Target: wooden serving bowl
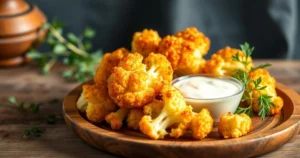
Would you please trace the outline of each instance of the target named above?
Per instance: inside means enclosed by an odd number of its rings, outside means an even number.
[[[25,53],[27,52],[37,39],[42,39],[46,36],[46,31],[40,28],[46,22],[46,18],[42,12],[38,8],[36,5],[29,4],[22,0],[1,0],[0,3],[0,64],[1,67],[6,66],[13,66],[21,64],[26,62]]]
[[[66,96],[63,103],[63,111],[65,120],[68,126],[82,139],[89,144],[102,150],[118,155],[128,157],[197,157],[250,157],[260,155],[275,150],[287,142],[292,138],[298,134],[300,123],[300,96],[295,92],[286,86],[280,83],[276,83],[276,88],[278,95],[281,96],[284,101],[284,105],[280,114],[275,116],[268,117],[262,121],[259,117],[252,117],[253,127],[253,131],[245,136],[234,139],[222,139],[217,131],[217,127],[214,127],[213,132],[206,138],[202,140],[192,140],[189,133],[185,134],[182,138],[176,139],[167,138],[162,140],[151,140],[146,136],[139,132],[130,130],[123,128],[119,131],[113,131],[104,123],[97,126],[91,123],[81,116],[76,107],[76,103],[82,90],[80,85]]]

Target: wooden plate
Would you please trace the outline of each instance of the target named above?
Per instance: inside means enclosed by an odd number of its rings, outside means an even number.
[[[201,140],[194,140],[189,137],[189,133],[178,139],[173,139],[167,138],[163,140],[152,140],[141,133],[124,128],[119,131],[114,131],[104,124],[97,126],[92,124],[82,117],[76,108],[76,102],[81,92],[81,86],[79,86],[72,91],[65,97],[63,105],[64,118],[68,126],[81,138],[90,145],[117,155],[128,157],[199,157],[248,157],[260,155],[269,152],[278,148],[287,142],[296,135],[297,135],[299,130],[300,110],[300,98],[298,94],[283,84],[277,83],[276,86],[278,95],[282,97],[284,101],[284,106],[280,114],[272,117],[267,117],[263,122],[257,117],[252,117],[253,125],[253,131],[244,137],[233,139],[222,139],[218,133],[216,126],[208,138]]]

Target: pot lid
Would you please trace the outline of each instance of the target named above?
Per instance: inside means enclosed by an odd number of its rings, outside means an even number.
[[[36,30],[42,26],[46,21],[46,18],[44,14],[40,11],[36,5],[29,4],[25,2],[22,0],[0,0],[0,38],[4,36],[14,36],[20,34],[27,33]],[[3,5],[7,5],[6,7]]]
[[[29,5],[25,2],[22,0],[0,0],[0,19],[3,16],[13,15],[18,14],[20,14],[27,11],[29,9]]]

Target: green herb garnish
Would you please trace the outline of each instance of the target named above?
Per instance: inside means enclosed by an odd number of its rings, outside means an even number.
[[[272,96],[262,94],[259,92],[267,87],[265,86],[261,86],[261,84],[262,80],[260,76],[257,80],[253,80],[253,79],[249,77],[249,73],[256,70],[261,68],[265,68],[269,66],[271,66],[271,64],[266,63],[250,69],[251,70],[247,70],[248,65],[250,64],[249,59],[254,51],[254,47],[250,47],[249,43],[244,43],[246,44],[241,45],[241,51],[245,53],[245,57],[240,57],[238,53],[233,56],[232,55],[232,60],[235,61],[242,63],[245,69],[245,70],[236,69],[234,72],[233,77],[234,77],[243,83],[245,90],[244,94],[243,94],[241,102],[248,103],[248,107],[238,107],[238,108],[235,113],[244,113],[251,117],[253,116],[253,112],[252,105],[254,100],[253,96],[253,92],[256,90],[259,94],[258,100],[258,104],[261,108],[261,109],[258,114],[261,118],[262,119],[263,119],[270,114],[270,110],[273,105],[274,107],[274,105],[271,100]],[[250,87],[248,83],[253,83],[254,87]]]
[[[96,68],[100,61],[102,57],[102,50],[91,51],[92,47],[91,39],[95,36],[96,32],[92,29],[88,27],[78,36],[73,33],[66,33],[66,39],[63,35],[63,25],[55,20],[51,24],[49,23],[44,24],[42,28],[48,30],[48,34],[44,41],[50,48],[50,52],[41,52],[35,49],[32,49],[27,53],[27,57],[31,58],[37,61],[41,67],[43,75],[47,75],[51,69],[57,61],[62,61],[63,65],[64,64],[70,67],[62,73],[62,76],[67,79],[71,79],[73,78],[78,81],[83,82],[87,79],[94,76]]]
[[[23,139],[24,138],[28,138],[29,136],[40,137],[43,133],[44,131],[40,128],[34,125],[30,128],[26,128],[24,131]]]
[[[28,110],[34,113],[40,112],[39,111],[40,104],[35,103],[31,103],[28,108],[25,108],[25,104],[24,102],[18,103],[15,97],[14,96],[10,96],[8,99],[11,104],[12,102],[12,104],[17,106],[21,111],[26,111]]]
[[[50,114],[46,116],[46,120],[48,124],[55,124],[57,120],[57,116],[53,114]]]

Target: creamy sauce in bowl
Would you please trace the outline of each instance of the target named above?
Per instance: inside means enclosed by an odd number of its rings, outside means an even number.
[[[178,88],[180,90],[184,97],[188,98],[203,99],[210,99],[227,97],[239,92],[241,89],[241,87],[235,83],[229,80],[225,80],[217,78],[211,78],[199,76],[195,76],[185,80],[180,81],[174,84],[174,86]]]
[[[172,85],[179,89],[185,98],[187,103],[193,107],[193,112],[200,112],[202,108],[207,108],[216,122],[218,122],[220,117],[224,114],[229,112],[234,113],[238,106],[240,102],[242,95],[244,91],[244,88],[241,82],[233,78],[228,76],[206,75],[192,75],[188,76],[185,76],[177,78],[172,81]]]

